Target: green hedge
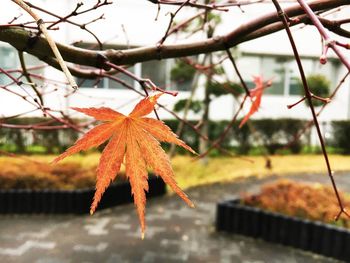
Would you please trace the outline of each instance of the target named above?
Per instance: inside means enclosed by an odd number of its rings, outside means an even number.
[[[64,150],[73,143],[79,136],[77,132],[71,129],[51,130],[34,130],[20,129],[0,128],[0,149],[2,149],[10,152],[21,153],[58,153]],[[13,124],[18,124],[23,125],[41,123],[51,120],[46,118],[32,117],[34,118],[17,118],[11,119],[6,121],[6,123]],[[54,122],[49,125],[60,125],[56,122]]]
[[[291,141],[293,141],[293,137],[296,135],[298,131],[304,127],[305,121],[294,119],[264,119],[252,121],[255,128],[263,142],[263,144],[267,149],[270,154],[274,154],[277,150],[282,149],[285,145]],[[299,153],[302,148],[302,142],[299,140],[290,145],[289,150],[293,153]]]
[[[240,120],[235,123],[222,143],[222,147],[232,150],[240,154],[247,154],[260,147],[263,146],[267,149],[268,153],[273,154],[282,149],[286,143],[290,141],[297,131],[302,128],[305,122],[300,120],[290,119],[263,119],[259,120],[252,120],[251,122],[257,134],[252,134],[247,124],[240,129],[238,127]],[[61,152],[74,143],[79,136],[77,132],[71,129],[59,130],[34,130],[36,131],[15,129],[0,128],[0,149],[17,153],[57,153]],[[198,151],[199,141],[199,136],[189,127],[186,124],[181,138],[194,149]],[[209,139],[212,141],[218,138],[228,124],[228,121],[209,122]],[[45,118],[19,118],[8,121],[8,123],[19,124],[32,124],[47,121]],[[295,153],[300,153],[302,146],[302,142],[298,141],[289,148],[290,152]],[[179,120],[165,120],[165,122],[174,132],[178,128]],[[179,153],[184,153],[184,149],[178,148]],[[195,126],[195,121],[190,122]],[[57,125],[57,123],[52,123],[52,125]]]
[[[247,124],[240,129],[238,127],[240,120],[235,123],[224,140],[222,146],[233,150],[240,154],[247,154],[251,151],[253,147],[262,146],[266,147],[268,153],[273,154],[284,148],[285,144],[292,140],[293,136],[301,129],[304,127],[306,121],[294,119],[263,119],[259,120],[251,120],[252,125],[256,131],[253,135]],[[209,122],[209,136],[210,140],[214,140],[219,137],[229,123],[228,121]],[[181,137],[186,143],[196,150],[198,150],[199,141],[199,137],[190,127],[186,126]],[[289,147],[289,150],[293,153],[298,153],[302,150],[303,142],[299,140]],[[166,120],[165,123],[175,132],[180,121],[176,120]],[[196,122],[190,122],[195,126]]]
[[[333,121],[332,124],[333,131],[332,134],[333,134],[332,139],[332,145],[339,149],[340,152],[344,154],[350,154],[350,121]]]

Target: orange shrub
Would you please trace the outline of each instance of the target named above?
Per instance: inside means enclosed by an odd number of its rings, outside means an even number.
[[[279,181],[267,184],[261,187],[261,194],[254,195],[242,194],[242,202],[247,205],[257,207],[271,211],[297,217],[337,224],[338,225],[346,227],[350,227],[350,219],[343,214],[336,223],[333,218],[339,213],[340,209],[335,195],[332,188],[317,184],[300,183],[289,180],[279,180]],[[345,207],[350,208],[350,198],[340,192],[340,196],[344,203]]]
[[[0,188],[3,189],[72,189],[90,187],[95,187],[95,171],[96,167],[91,167],[85,168],[78,162],[68,162],[56,165],[52,165],[44,163],[22,160],[14,158],[0,158]]]

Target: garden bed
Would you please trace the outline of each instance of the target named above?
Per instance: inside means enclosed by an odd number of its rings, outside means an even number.
[[[216,227],[217,231],[222,231],[230,233],[238,234],[255,238],[260,238],[266,241],[280,244],[312,252],[341,260],[350,261],[350,231],[346,229],[323,223],[284,215],[267,211],[257,208],[242,205],[239,199],[219,203],[217,206],[216,217]]]
[[[91,188],[67,190],[49,189],[0,189],[0,214],[88,214],[95,190],[92,186]],[[133,201],[129,182],[125,181],[124,182],[118,181],[118,183],[112,184],[105,192],[99,205],[98,210],[122,204],[134,202]],[[148,181],[149,185],[149,192],[147,193],[147,197],[155,197],[165,194],[166,188],[163,180],[159,177],[151,176]]]
[[[263,186],[260,194],[243,195],[242,198],[239,198],[222,202],[217,205],[216,218],[216,230],[262,239],[267,241],[308,251],[345,261],[350,263],[350,240],[349,219],[343,216],[336,222],[330,219],[330,215],[336,215],[339,210],[335,197],[330,188],[319,185],[314,185],[304,184],[288,181],[281,181]],[[348,208],[349,197],[345,194],[340,194],[341,197]]]

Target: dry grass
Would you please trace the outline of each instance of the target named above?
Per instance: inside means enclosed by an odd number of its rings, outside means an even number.
[[[193,158],[186,156],[177,156],[172,160],[173,168],[175,172],[176,179],[180,187],[184,189],[195,186],[220,182],[226,182],[248,177],[262,177],[272,175],[282,175],[304,173],[322,173],[326,174],[326,165],[321,155],[290,155],[288,156],[272,156],[272,169],[265,169],[265,158],[253,156],[251,157],[245,157],[253,162],[250,162],[240,158],[228,158],[224,157],[211,159],[208,165],[203,166],[200,161],[193,161]],[[77,163],[85,169],[95,169],[99,159],[99,154],[88,154],[86,155],[75,155],[66,159],[61,163]],[[6,167],[11,170],[18,168],[23,170],[25,166],[30,170],[34,169],[35,165],[27,165],[28,161],[20,158],[0,157],[0,167]],[[330,160],[335,172],[340,171],[350,171],[350,156],[334,155],[330,155]],[[45,166],[50,167],[49,162],[53,160],[55,156],[33,156],[29,159],[45,163]]]
[[[253,176],[258,177],[262,177],[272,175],[281,175],[304,173],[322,173],[326,174],[326,166],[322,155],[290,155],[288,156],[272,156],[272,169],[265,169],[265,157],[246,157],[253,162],[251,162],[238,158],[219,158],[211,159],[207,166],[203,166],[199,161],[193,162],[191,158],[180,156],[173,159],[172,161],[177,180],[180,186],[184,188],[211,183],[233,181],[237,179],[249,177]],[[342,171],[350,171],[350,156],[334,155],[330,155],[330,161],[335,172]]]

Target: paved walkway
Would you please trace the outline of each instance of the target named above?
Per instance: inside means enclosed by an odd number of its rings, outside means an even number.
[[[228,262],[257,263],[336,262],[326,258],[285,247],[239,236],[215,232],[214,227],[215,206],[217,201],[231,198],[243,190],[255,191],[261,183],[275,179],[270,178],[262,180],[247,179],[241,182],[226,184],[218,184],[192,189],[186,192],[197,205],[197,209],[189,209],[178,197],[171,195],[147,201],[147,228],[145,240],[141,241],[137,217],[133,205],[125,205],[102,211],[93,216],[0,216],[0,262],[34,262],[38,263],[81,262],[167,262],[213,262],[224,263]],[[306,175],[291,178],[298,180],[322,181],[328,183],[327,176]],[[350,190],[350,176],[343,175],[338,178],[338,187]]]

